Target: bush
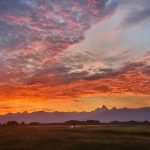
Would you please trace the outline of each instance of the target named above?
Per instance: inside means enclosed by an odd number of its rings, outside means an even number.
[[[14,121],[8,121],[6,125],[9,126],[18,126],[19,125],[18,122]]]

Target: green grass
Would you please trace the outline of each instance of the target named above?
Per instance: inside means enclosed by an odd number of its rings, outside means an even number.
[[[33,127],[0,127],[0,150],[150,150],[150,126],[94,126],[85,126],[79,127],[72,129],[68,127],[62,126],[41,126]]]

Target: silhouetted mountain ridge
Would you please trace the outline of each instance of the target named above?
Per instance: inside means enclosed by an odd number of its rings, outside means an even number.
[[[150,121],[150,107],[134,108],[124,108],[118,109],[115,107],[111,108],[113,109],[109,109],[104,105],[100,108],[98,108],[93,111],[89,112],[57,112],[59,111],[52,112],[38,111],[30,113],[26,112],[18,113],[11,113],[4,115],[0,115],[0,123],[4,123],[8,121],[12,121],[13,120],[18,122],[22,122],[22,121],[26,123],[34,122],[47,123],[52,123],[63,122],[71,120],[77,120],[81,121],[92,120],[98,120],[101,122],[121,121],[132,121],[130,120],[139,121],[146,121],[144,120]]]

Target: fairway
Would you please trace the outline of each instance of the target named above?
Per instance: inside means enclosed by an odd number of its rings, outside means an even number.
[[[68,126],[31,126],[21,127],[23,126],[17,127],[0,127],[0,150],[150,150],[150,126],[114,126],[108,125],[110,126],[78,126],[73,128],[73,129]]]

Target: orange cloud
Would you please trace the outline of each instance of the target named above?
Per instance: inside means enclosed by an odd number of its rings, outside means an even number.
[[[148,72],[149,69],[146,67],[140,67],[136,64],[132,64],[130,67],[130,65],[124,68],[120,71],[114,72],[104,75],[101,78],[101,75],[95,79],[92,75],[91,78],[82,78],[78,80],[73,80],[69,82],[71,83],[54,84],[51,86],[48,84],[42,84],[23,85],[17,86],[5,85],[1,85],[1,89],[0,94],[2,99],[9,97],[14,99],[21,98],[27,98],[32,99],[30,98],[43,99],[60,99],[58,100],[67,99],[72,99],[80,97],[87,95],[98,95],[96,94],[102,95],[106,94],[110,95],[130,93],[131,94],[147,95],[150,94],[150,78]],[[53,79],[53,75],[50,75],[51,81],[55,82],[51,79]],[[42,77],[42,80],[47,79]],[[54,78],[54,80],[57,79],[58,78]]]

